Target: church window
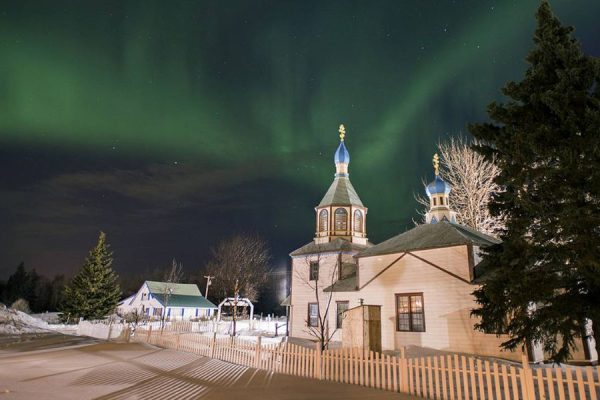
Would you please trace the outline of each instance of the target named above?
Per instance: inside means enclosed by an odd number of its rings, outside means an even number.
[[[355,210],[354,215],[354,230],[358,232],[363,232],[363,216],[361,211],[359,210]]]
[[[335,210],[335,230],[338,231],[343,231],[347,230],[347,219],[348,215],[347,211],[343,208],[339,208]]]
[[[318,303],[308,303],[308,319],[307,317],[308,326],[313,327],[317,327],[318,325]]]
[[[349,302],[347,301],[337,301],[336,303],[337,307],[337,311],[336,326],[337,330],[342,328],[343,318],[343,313],[349,309]]]
[[[425,332],[425,323],[424,312],[423,293],[409,293],[407,294],[396,294],[396,300],[397,316],[396,320],[397,324],[396,331],[417,332]]]
[[[434,196],[433,201],[434,206],[438,205],[437,204],[437,197],[436,199]]]
[[[327,210],[324,209],[320,211],[319,216],[319,231],[324,232],[322,231],[327,231],[328,223],[328,214]]]
[[[318,280],[319,272],[319,263],[317,262],[311,262],[310,265],[310,277],[309,277],[311,281],[316,281]]]

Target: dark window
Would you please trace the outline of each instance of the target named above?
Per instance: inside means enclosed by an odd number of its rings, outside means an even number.
[[[338,301],[337,304],[337,315],[336,326],[337,330],[342,328],[343,318],[343,314],[349,307],[349,302],[347,301]]]
[[[436,199],[434,196],[433,201],[434,206],[438,205],[437,204],[437,197]]]
[[[423,293],[412,293],[410,294],[396,294],[397,322],[397,331],[420,332],[425,332],[425,327]]]
[[[319,216],[319,231],[323,232],[328,230],[328,214],[327,210],[324,209],[320,211]]]
[[[308,317],[307,322],[308,320],[308,326],[313,327],[317,327],[318,325],[318,303],[308,303]]]
[[[346,231],[347,229],[347,220],[348,215],[347,211],[343,208],[339,208],[335,210],[335,230],[338,231]]]
[[[317,281],[319,277],[319,263],[317,262],[311,262],[310,265],[310,277],[309,277],[311,281]]]
[[[358,232],[363,232],[363,215],[361,211],[360,210],[356,210],[354,213],[354,230]]]
[[[153,313],[154,316],[158,316],[158,317],[162,316],[162,308],[154,308]]]

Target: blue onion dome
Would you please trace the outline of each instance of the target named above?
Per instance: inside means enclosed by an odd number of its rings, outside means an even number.
[[[443,180],[439,175],[436,175],[434,180],[426,186],[426,191],[429,196],[437,194],[441,194],[443,193],[447,195],[451,192],[451,185]]]
[[[350,160],[349,152],[347,150],[343,141],[341,141],[336,151],[334,156],[334,160],[335,164],[342,163],[344,163],[349,164]]]

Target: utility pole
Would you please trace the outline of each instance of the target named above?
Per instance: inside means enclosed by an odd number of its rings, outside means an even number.
[[[206,285],[205,298],[208,298],[208,290],[210,285],[212,284],[211,279],[215,277],[213,276],[208,275],[203,277],[207,279]]]

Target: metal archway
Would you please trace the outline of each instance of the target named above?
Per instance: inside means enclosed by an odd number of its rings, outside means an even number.
[[[222,306],[232,307],[236,306],[236,298],[232,297],[228,297],[223,300],[218,306],[218,311],[217,322],[221,322],[221,314]],[[253,311],[254,307],[252,302],[247,298],[237,298],[237,307],[250,307],[250,321],[254,320],[253,319]]]

